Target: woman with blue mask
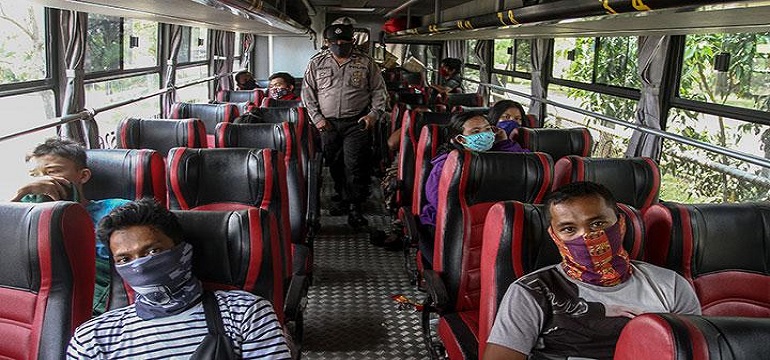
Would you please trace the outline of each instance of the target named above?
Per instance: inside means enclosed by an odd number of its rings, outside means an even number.
[[[454,114],[448,125],[448,143],[443,145],[437,156],[431,162],[432,168],[425,186],[425,196],[427,203],[423,208],[419,218],[423,225],[435,226],[436,212],[438,200],[438,189],[441,173],[445,162],[450,152],[455,149],[480,152],[489,151],[520,152],[528,152],[529,150],[522,148],[519,144],[509,140],[506,133],[502,130],[490,124],[482,113],[476,112],[462,112]]]
[[[522,125],[523,118],[526,114],[522,105],[517,102],[510,100],[501,100],[497,102],[490,108],[488,116],[489,121],[492,125],[502,129],[510,136],[511,132]]]

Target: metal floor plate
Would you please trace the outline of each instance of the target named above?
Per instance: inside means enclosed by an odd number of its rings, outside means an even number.
[[[321,223],[322,229],[315,242],[314,282],[309,291],[308,305],[305,314],[305,334],[302,359],[424,359],[429,358],[421,340],[420,314],[412,309],[401,310],[391,296],[395,294],[403,294],[416,301],[422,301],[423,295],[409,282],[403,266],[403,253],[399,251],[388,251],[370,244],[368,232],[356,232],[346,224],[347,216],[329,216],[327,208],[331,185],[324,188],[324,198]],[[383,207],[380,194],[376,190],[364,209],[372,229],[387,230],[390,220]]]

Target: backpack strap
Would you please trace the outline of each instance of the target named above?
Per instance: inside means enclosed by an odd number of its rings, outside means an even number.
[[[226,336],[220,310],[217,301],[215,293],[211,291],[203,291],[203,306],[205,313],[205,317],[209,333],[213,335],[219,335]]]

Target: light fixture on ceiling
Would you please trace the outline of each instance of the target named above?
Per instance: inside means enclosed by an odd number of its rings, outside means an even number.
[[[355,7],[329,7],[328,6],[327,11],[332,12],[348,12],[367,13],[371,13],[376,11],[377,9],[376,8],[368,7],[363,7],[359,8]]]

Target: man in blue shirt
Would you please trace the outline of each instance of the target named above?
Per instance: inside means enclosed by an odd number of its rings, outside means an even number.
[[[130,201],[122,199],[107,199],[90,201],[84,197],[83,185],[91,179],[91,171],[86,166],[86,153],[84,148],[77,143],[67,139],[51,138],[38,146],[26,157],[26,161],[34,166],[29,171],[34,180],[18,189],[16,195],[11,201],[30,202],[56,201],[63,200],[78,202],[86,208],[94,224],[96,224],[113,209]],[[110,277],[111,273],[109,259],[109,252],[102,243],[96,243],[96,280],[94,296],[94,315],[105,312],[109,291]]]

